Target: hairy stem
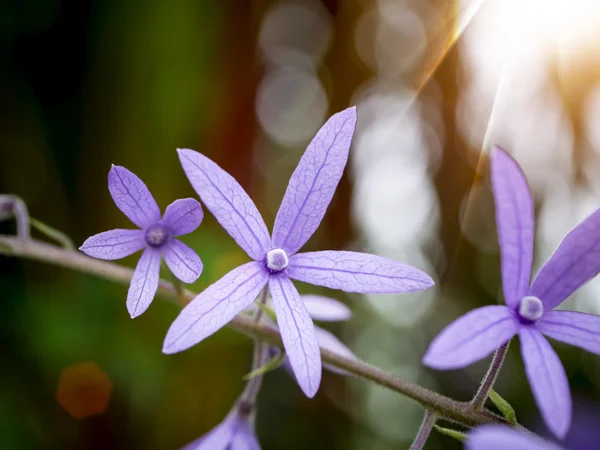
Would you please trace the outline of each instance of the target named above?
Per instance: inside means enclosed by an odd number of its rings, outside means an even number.
[[[394,391],[414,400],[439,417],[468,426],[474,426],[490,423],[507,423],[504,419],[487,410],[475,409],[471,403],[457,401],[400,378],[360,360],[349,358],[321,349],[322,361]],[[68,250],[33,239],[25,239],[9,236],[0,236],[0,250],[11,256],[32,259],[75,270],[110,280],[125,283],[130,281],[133,273],[132,269],[113,263],[91,258],[79,252]],[[268,344],[283,348],[281,337],[278,331],[269,325],[256,323],[252,317],[238,315],[228,324],[231,328]],[[160,280],[158,294],[183,307],[172,283]],[[186,302],[195,297],[194,293],[184,289],[183,294]]]
[[[430,412],[431,411],[426,410],[423,421],[420,427],[419,431],[412,444],[409,450],[421,450],[425,444],[434,426],[437,419],[435,415]]]
[[[510,340],[497,349],[496,351],[489,368],[481,383],[479,388],[471,403],[476,410],[482,410],[490,392],[492,390],[499,373],[504,361],[510,342]]]

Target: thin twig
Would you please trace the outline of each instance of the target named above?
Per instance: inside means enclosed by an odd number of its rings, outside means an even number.
[[[495,353],[489,368],[481,383],[479,388],[471,403],[476,410],[482,410],[490,392],[493,388],[505,358],[510,342],[510,341],[498,348]]]
[[[490,423],[507,423],[504,419],[487,410],[476,410],[470,403],[457,401],[400,378],[360,360],[344,357],[321,348],[322,361],[331,365],[399,393],[417,402],[440,417],[468,426],[474,426]],[[79,252],[66,250],[37,240],[23,240],[10,236],[0,236],[0,249],[8,249],[8,255],[41,261],[101,277],[110,280],[125,283],[130,281],[133,273],[132,269],[113,263],[91,258]],[[252,317],[238,315],[229,323],[230,327],[242,333],[258,339],[268,344],[283,348],[281,337],[278,331],[272,327],[264,324],[257,324]],[[160,279],[159,286],[159,294],[180,305],[173,284]],[[187,302],[197,295],[185,289],[184,294]]]
[[[426,410],[423,420],[418,433],[413,442],[409,450],[421,450],[424,446],[435,424],[437,417],[433,414],[430,411]]]

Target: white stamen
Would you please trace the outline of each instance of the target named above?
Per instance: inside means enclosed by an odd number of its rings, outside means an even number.
[[[169,233],[166,228],[159,224],[157,224],[148,228],[145,233],[145,239],[147,244],[153,247],[159,247],[163,245],[167,241],[169,237]]]
[[[525,296],[521,301],[519,308],[519,315],[524,318],[533,321],[538,320],[543,314],[543,305],[540,299],[536,297],[532,296]]]
[[[283,270],[287,267],[289,263],[289,259],[286,253],[283,249],[273,249],[268,252],[266,256],[267,262],[267,266],[270,270],[278,272]]]

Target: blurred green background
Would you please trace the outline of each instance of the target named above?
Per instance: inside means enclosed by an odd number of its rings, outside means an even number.
[[[598,93],[597,34],[571,39],[579,44],[569,57],[531,45],[536,14],[525,18],[515,47],[485,20],[496,18],[498,1],[478,2],[438,0],[158,1],[0,0],[0,192],[21,195],[33,216],[67,233],[78,246],[89,236],[108,229],[132,227],[110,200],[106,179],[111,163],[125,166],[143,179],[163,209],[176,198],[195,196],[179,164],[175,148],[193,148],[212,158],[243,184],[271,226],[289,177],[311,137],[330,114],[356,103],[360,120],[348,169],[320,229],[305,249],[359,249],[406,261],[432,274],[439,285],[424,295],[361,297],[300,285],[301,292],[323,293],[349,303],[355,314],[350,323],[329,327],[364,360],[464,401],[474,393],[488,361],[460,371],[437,373],[423,369],[419,361],[430,340],[452,320],[473,307],[500,300],[499,258],[485,164],[478,164],[481,148],[497,142],[515,154],[530,179],[540,214],[537,268],[571,226],[600,201],[597,178],[599,139],[592,125],[600,116]],[[49,265],[0,257],[0,344],[2,348],[0,395],[0,449],[177,449],[219,424],[243,388],[242,376],[250,370],[252,342],[227,328],[186,352],[167,356],[160,352],[166,331],[179,310],[158,297],[146,313],[132,322],[125,309],[126,287]],[[263,449],[406,449],[423,415],[418,405],[360,380],[326,374],[319,395],[309,401],[283,370],[268,374],[258,401],[257,433]],[[577,349],[556,345],[569,375],[576,402],[575,425],[569,439],[588,439],[599,421],[599,359]],[[206,269],[192,290],[199,291],[248,259],[207,211],[202,226],[183,240],[199,252]],[[515,342],[496,387],[515,407],[522,422],[543,433]],[[599,287],[594,283],[566,306],[600,313]],[[434,434],[426,449],[459,448],[457,442]],[[473,49],[497,34],[510,58],[493,48]],[[72,401],[89,406],[79,413],[63,406]],[[532,58],[521,47],[539,56],[539,66],[522,66]],[[3,222],[0,234],[14,234],[14,224]],[[122,262],[133,268],[137,254]]]

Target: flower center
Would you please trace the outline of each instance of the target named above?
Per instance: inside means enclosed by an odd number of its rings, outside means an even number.
[[[521,317],[527,320],[534,321],[538,320],[543,314],[543,305],[540,299],[536,297],[532,296],[525,296],[521,301],[518,312]]]
[[[148,245],[155,247],[159,247],[165,244],[168,239],[169,239],[170,235],[169,231],[161,224],[157,224],[147,228],[145,232],[145,239]]]
[[[283,270],[287,267],[289,263],[289,259],[286,253],[283,249],[273,249],[267,252],[266,259],[266,264],[268,269],[273,272],[279,272]]]

